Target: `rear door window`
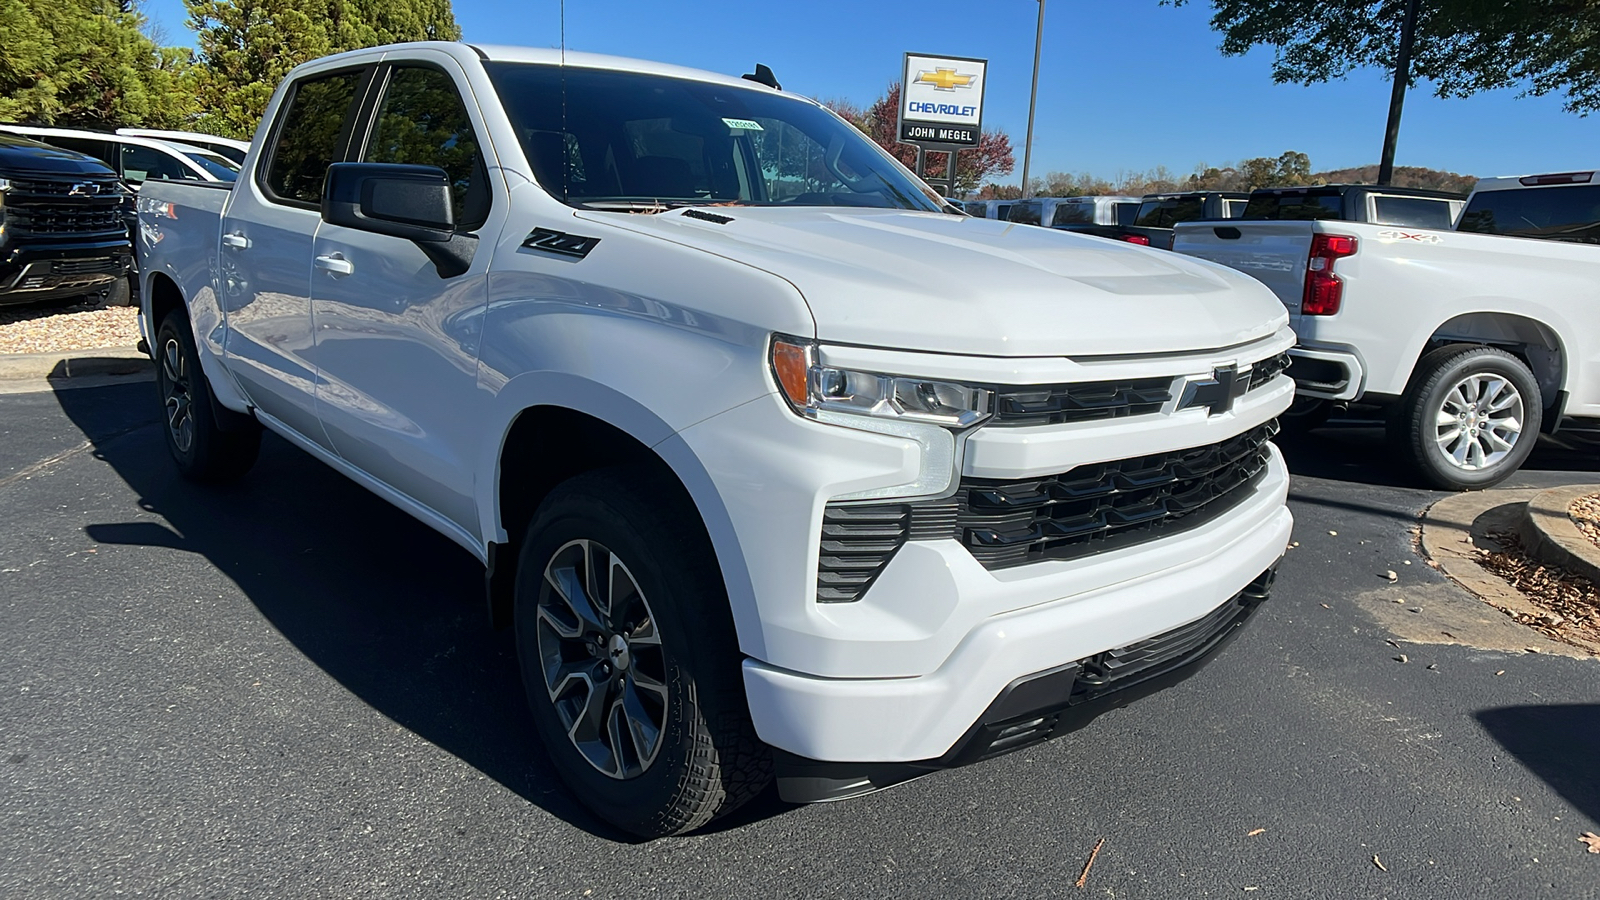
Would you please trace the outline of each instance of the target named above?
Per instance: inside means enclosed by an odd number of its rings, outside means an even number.
[[[1224,218],[1238,218],[1242,216],[1247,205],[1248,201],[1235,199],[1226,199],[1224,202]]]
[[[1534,188],[1479,192],[1471,198],[1457,228],[1462,231],[1600,244],[1600,185],[1574,185],[1572,186]]]
[[[1009,209],[1008,220],[1015,223],[1037,225],[1041,224],[1041,204],[1036,201],[1014,203]]]
[[[301,206],[318,206],[320,202],[327,165],[341,158],[348,136],[350,120],[363,71],[348,71],[306,79],[296,84],[280,121],[263,184],[269,195],[279,201]]]
[[[378,108],[371,135],[361,159],[365,162],[437,166],[445,171],[451,185],[456,222],[470,229],[482,224],[487,216],[490,197],[479,144],[469,116],[451,77],[439,69],[415,66],[404,66],[393,69]]]

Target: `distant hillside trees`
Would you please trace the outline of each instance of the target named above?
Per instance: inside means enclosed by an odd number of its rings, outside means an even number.
[[[1308,155],[1297,151],[1286,151],[1276,157],[1259,157],[1221,166],[1197,165],[1189,176],[1179,177],[1163,166],[1147,171],[1123,171],[1110,180],[1085,173],[1052,172],[1033,180],[1033,194],[1039,196],[1143,195],[1150,193],[1205,190],[1245,192],[1259,188],[1325,184],[1376,184],[1378,165],[1313,172]],[[1398,167],[1395,171],[1394,186],[1434,189],[1466,194],[1478,180],[1473,176],[1419,167]],[[1021,187],[988,183],[978,193],[979,199],[1015,199],[1021,196]]]

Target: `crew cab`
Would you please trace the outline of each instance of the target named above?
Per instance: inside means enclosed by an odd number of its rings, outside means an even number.
[[[1299,340],[1291,371],[1300,397],[1287,421],[1307,430],[1323,422],[1333,404],[1368,403],[1385,409],[1390,439],[1421,480],[1437,488],[1462,489],[1491,486],[1512,474],[1528,456],[1540,431],[1553,432],[1564,418],[1600,419],[1600,319],[1594,303],[1600,265],[1600,188],[1590,172],[1484,179],[1468,198],[1456,231],[1330,220],[1188,223],[1176,227],[1176,251],[1229,265],[1262,280],[1288,309]]]
[[[1119,239],[1135,244],[1167,250],[1172,249],[1174,234],[1173,230],[1177,223],[1200,220],[1231,219],[1243,216],[1250,195],[1242,192],[1196,191],[1177,193],[1151,194],[1143,197],[1132,224],[1124,229]]]
[[[1437,190],[1354,184],[1332,184],[1304,187],[1261,188],[1251,193],[1241,218],[1248,220],[1335,220],[1436,229],[1450,229],[1464,206],[1464,196]]]
[[[0,132],[0,306],[112,293],[127,275],[133,258],[126,218],[131,199],[113,171],[88,156]]]
[[[244,475],[267,428],[428,524],[484,561],[490,619],[514,629],[528,703],[553,764],[577,796],[608,821],[646,837],[692,830],[749,799],[772,780],[790,801],[836,800],[1041,741],[1193,673],[1227,643],[1265,599],[1290,532],[1286,469],[1270,438],[1294,387],[1282,370],[1294,336],[1272,292],[1233,270],[1164,253],[963,215],[847,122],[810,99],[782,92],[763,66],[746,79],[602,55],[422,42],[351,52],[297,66],[276,91],[235,186],[147,182],[139,205],[144,310],[173,460],[188,478],[217,481]]]

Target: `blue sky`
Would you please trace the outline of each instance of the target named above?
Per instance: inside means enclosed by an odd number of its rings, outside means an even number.
[[[1377,163],[1390,89],[1381,72],[1361,71],[1344,81],[1310,87],[1271,84],[1269,49],[1240,58],[1222,58],[1204,0],[1179,9],[1158,6],[1156,0],[1051,0],[1047,6],[1032,171],[1087,171],[1103,177],[1164,165],[1182,175],[1201,162],[1213,165],[1295,149],[1309,154],[1315,170]],[[643,58],[736,74],[751,71],[757,61],[771,66],[786,89],[822,98],[846,98],[865,106],[898,79],[903,51],[989,59],[985,125],[1009,131],[1018,157],[1011,183],[1020,181],[1037,6],[1033,0],[922,0],[918,4],[844,0],[812,0],[803,4],[741,0],[695,0],[679,3],[639,0],[566,0],[567,48]],[[1600,164],[1600,115],[1582,118],[1562,111],[1559,96],[1517,99],[1514,91],[1492,92],[1464,100],[1438,100],[1423,83],[1407,99],[1396,164],[1428,166],[1481,176],[1593,168]],[[560,8],[556,0],[453,0],[466,41],[554,47],[559,43]],[[164,27],[170,43],[192,43],[181,0],[146,0],[146,13]]]

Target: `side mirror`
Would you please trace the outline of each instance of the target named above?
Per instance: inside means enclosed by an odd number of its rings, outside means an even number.
[[[369,163],[332,163],[326,171],[320,217],[331,224],[412,241],[433,263],[441,279],[455,277],[469,270],[477,245],[476,235],[457,233],[453,217],[453,199],[449,178],[443,169],[431,166]]]
[[[455,231],[451,193],[448,177],[442,169],[430,166],[372,163],[332,163],[327,170],[321,208],[321,217],[331,224],[421,242],[448,242]]]

